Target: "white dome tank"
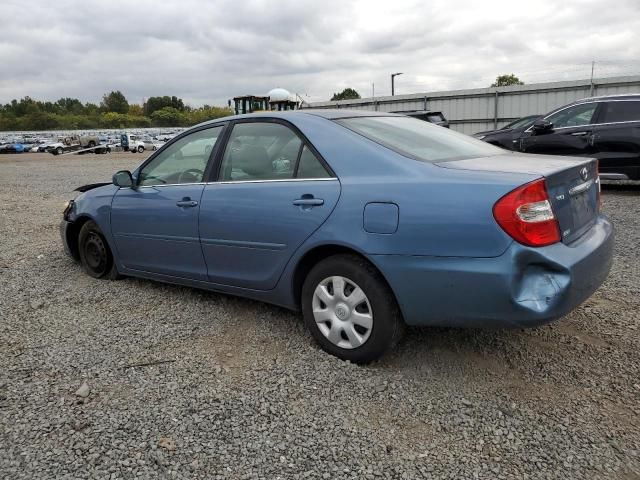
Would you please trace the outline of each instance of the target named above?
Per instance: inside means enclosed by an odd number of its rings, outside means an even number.
[[[268,92],[268,95],[271,102],[286,101],[291,100],[292,96],[288,90],[281,88],[275,88]]]

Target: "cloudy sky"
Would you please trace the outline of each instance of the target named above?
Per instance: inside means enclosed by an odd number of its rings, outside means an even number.
[[[528,83],[589,77],[592,59],[596,61],[596,77],[640,73],[640,0],[537,0],[531,1],[417,0],[129,0],[0,0],[0,103],[22,96],[51,100],[69,96],[96,103],[106,91],[121,90],[131,102],[141,103],[145,97],[156,95],[178,95],[191,105],[224,104],[229,97],[249,93],[264,93],[278,85],[313,101],[327,100],[335,92],[351,86],[365,96],[371,96],[373,83],[376,96],[390,94],[390,72],[405,72],[396,79],[396,94],[488,86],[498,74],[512,72]]]

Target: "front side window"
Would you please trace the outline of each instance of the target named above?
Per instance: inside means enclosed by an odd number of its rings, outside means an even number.
[[[426,122],[412,118],[384,116],[379,117],[368,116],[340,119],[335,121],[369,139],[408,157],[425,162],[438,162],[485,156],[491,156],[505,154],[504,150],[466,135]]]
[[[223,129],[222,125],[198,131],[179,139],[164,149],[150,162],[140,170],[138,185],[143,186],[171,184],[197,183],[203,181],[204,172],[214,146]]]
[[[504,130],[508,129],[527,128],[533,124],[535,120],[539,119],[539,116],[527,116],[529,117],[524,117],[517,120],[501,128]]]
[[[547,117],[546,120],[552,123],[554,128],[574,127],[591,124],[595,112],[597,107],[597,103],[589,103],[585,104],[581,104],[566,108]]]
[[[288,127],[279,123],[258,122],[254,123],[242,123],[235,125],[228,141],[222,162],[220,179],[224,181],[243,180],[258,180],[289,179],[293,178],[296,164],[302,145],[300,138]]]
[[[604,103],[600,123],[624,122],[629,121],[640,121],[640,101],[613,101]]]

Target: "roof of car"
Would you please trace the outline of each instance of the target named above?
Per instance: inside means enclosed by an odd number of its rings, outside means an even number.
[[[357,117],[389,116],[401,116],[395,113],[365,110],[339,109],[303,109],[296,112],[302,112],[318,116],[329,119],[335,119]]]
[[[607,95],[590,97],[577,100],[572,103],[581,103],[594,101],[617,100],[640,100],[640,93],[626,93],[628,94]]]
[[[310,109],[305,109],[284,111],[263,111],[246,114],[234,115],[210,120],[197,125],[195,127],[233,120],[251,118],[278,118],[289,119],[305,115],[312,115],[332,120],[336,119],[358,117],[403,116],[392,113],[362,110],[338,109]]]

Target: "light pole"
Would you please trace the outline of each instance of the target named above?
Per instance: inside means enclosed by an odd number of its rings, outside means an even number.
[[[397,72],[399,73],[395,73],[391,74],[391,94],[393,97],[395,92],[394,87],[394,79],[395,77],[403,74],[402,72]]]

